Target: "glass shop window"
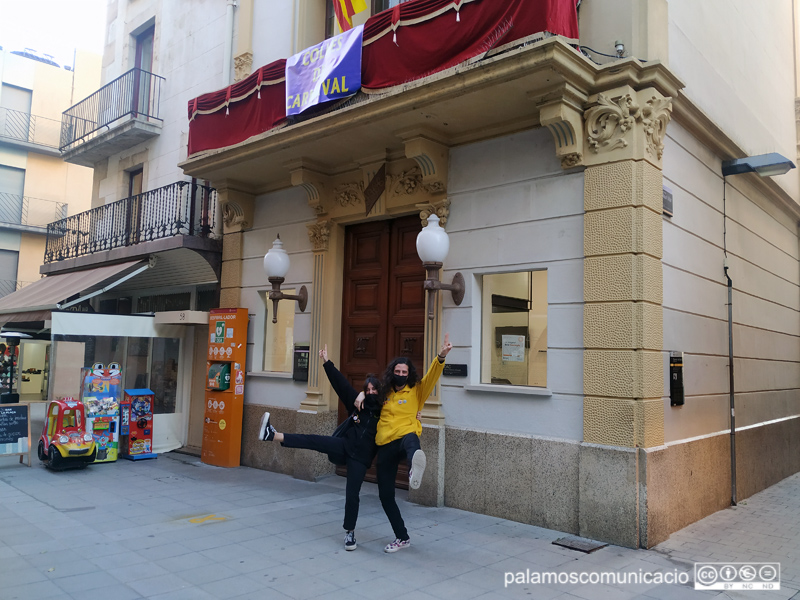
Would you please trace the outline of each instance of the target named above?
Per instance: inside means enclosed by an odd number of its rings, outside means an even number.
[[[483,276],[482,303],[482,322],[481,383],[518,386],[547,387],[547,270],[538,270],[512,273],[488,274]]]
[[[170,414],[176,412],[178,377],[178,364],[180,352],[180,338],[155,338],[129,337],[127,341],[127,349],[124,373],[126,388],[150,388],[156,397],[153,409],[154,414]]]
[[[273,303],[265,296],[266,309],[265,316],[265,338],[263,370],[267,372],[292,372],[293,348],[294,316],[297,305],[296,301],[283,300],[278,303],[277,316],[277,323],[272,322]],[[285,293],[292,295],[296,293],[295,289],[281,290]]]

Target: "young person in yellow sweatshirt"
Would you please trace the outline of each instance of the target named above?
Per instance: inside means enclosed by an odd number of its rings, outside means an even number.
[[[395,499],[395,481],[400,459],[407,458],[409,466],[409,488],[415,489],[419,488],[426,464],[425,454],[420,448],[421,423],[417,417],[442,373],[446,356],[452,348],[449,338],[449,334],[445,334],[444,342],[437,357],[433,361],[424,377],[419,381],[414,364],[406,356],[393,359],[384,373],[382,390],[386,396],[377,429],[376,442],[377,448],[377,478],[380,501],[393,529],[396,539],[385,547],[385,552],[395,552],[410,545],[409,536]]]

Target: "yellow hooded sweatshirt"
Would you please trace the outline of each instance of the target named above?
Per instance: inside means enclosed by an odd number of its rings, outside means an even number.
[[[416,417],[417,413],[422,409],[443,371],[444,361],[440,362],[437,356],[433,361],[424,377],[411,389],[407,384],[399,391],[392,390],[387,393],[377,428],[376,445],[385,445],[410,433],[416,433],[419,437],[422,432],[422,424]]]

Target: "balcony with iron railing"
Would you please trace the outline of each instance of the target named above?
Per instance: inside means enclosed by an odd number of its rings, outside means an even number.
[[[90,96],[63,112],[59,146],[64,160],[76,164],[93,167],[96,163],[115,153],[132,147],[160,133],[163,121],[160,115],[161,88],[164,78],[138,68],[134,68],[104,86]]]
[[[213,188],[186,181],[181,181],[108,204],[48,224],[44,265],[102,253],[101,260],[111,260],[146,254],[159,249],[186,247],[200,251],[221,252],[221,220],[218,216],[217,192]],[[175,243],[154,243],[171,238]]]
[[[66,203],[0,192],[0,228],[5,228],[44,234],[47,230],[48,224],[56,220],[60,220],[66,217],[68,207]]]
[[[60,156],[59,148],[60,140],[61,122],[59,121],[4,107],[0,107],[0,142],[13,145],[26,150],[47,154],[53,156]]]

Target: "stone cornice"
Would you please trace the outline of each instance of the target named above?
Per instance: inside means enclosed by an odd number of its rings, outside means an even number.
[[[603,65],[598,71],[593,87],[592,92],[599,92],[609,89],[627,85],[638,91],[647,88],[654,88],[664,96],[675,98],[684,86],[683,82],[659,61],[654,61],[644,64],[633,58]]]

